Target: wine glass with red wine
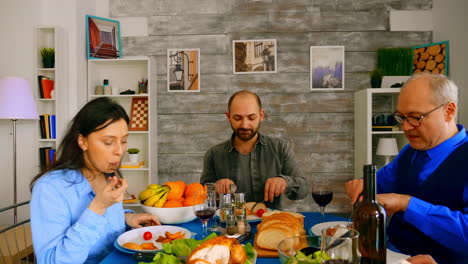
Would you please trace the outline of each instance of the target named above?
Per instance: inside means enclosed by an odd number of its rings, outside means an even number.
[[[208,227],[207,227],[209,219],[215,215],[216,209],[216,202],[213,193],[205,191],[199,191],[193,196],[194,202],[193,210],[195,215],[201,220],[203,229],[203,238],[208,235]]]
[[[314,201],[319,205],[320,209],[321,215],[324,216],[325,207],[331,202],[333,197],[333,193],[331,190],[327,181],[321,181],[319,182],[314,182],[312,186],[312,196]]]

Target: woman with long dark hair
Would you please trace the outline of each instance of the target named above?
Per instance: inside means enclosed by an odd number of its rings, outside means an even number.
[[[136,214],[124,210],[122,206],[123,197],[128,186],[127,181],[119,176],[118,169],[127,144],[129,118],[124,109],[118,104],[108,98],[102,97],[88,102],[73,119],[59,147],[57,161],[37,175],[31,182],[32,195],[31,204],[31,221],[34,250],[39,263],[98,263],[109,253],[113,250],[113,244],[117,237],[129,228],[152,224],[159,224],[158,218],[150,214]]]

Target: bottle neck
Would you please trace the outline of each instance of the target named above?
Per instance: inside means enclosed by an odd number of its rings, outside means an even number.
[[[364,200],[370,201],[374,201],[376,196],[376,169],[375,165],[365,165],[364,168],[364,189],[363,196]]]

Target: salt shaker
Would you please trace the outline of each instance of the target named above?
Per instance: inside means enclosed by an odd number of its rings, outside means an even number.
[[[237,232],[241,235],[251,231],[251,229],[250,225],[246,220],[246,216],[241,214],[242,215],[237,215]]]
[[[234,215],[232,214],[228,214],[226,217],[226,234],[229,235],[233,235],[237,233],[236,219]]]

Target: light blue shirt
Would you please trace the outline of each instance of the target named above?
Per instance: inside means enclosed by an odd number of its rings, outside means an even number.
[[[113,243],[126,229],[124,210],[121,203],[117,203],[107,208],[104,215],[100,215],[87,208],[95,195],[88,181],[84,177],[79,170],[58,170],[49,172],[43,176],[34,184],[30,206],[32,234],[34,250],[39,264],[82,263],[98,263],[113,250]]]

